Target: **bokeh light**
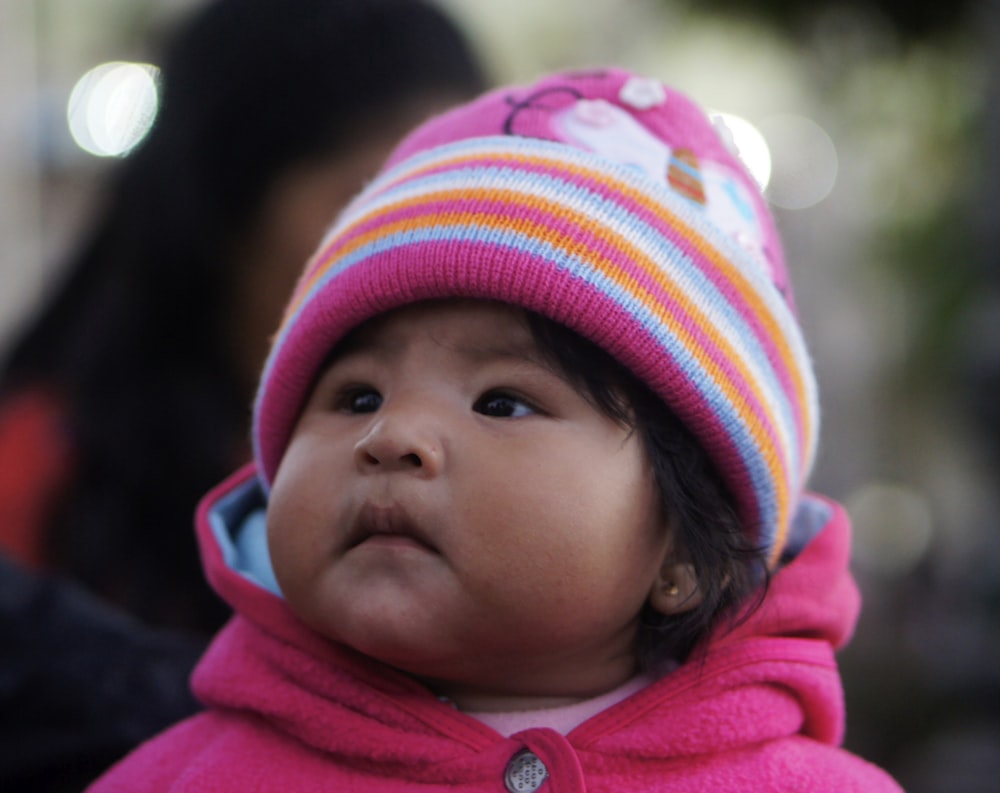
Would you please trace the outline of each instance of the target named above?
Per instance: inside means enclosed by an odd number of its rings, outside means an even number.
[[[888,578],[894,578],[910,572],[925,556],[929,550],[934,531],[932,512],[927,498],[914,488],[895,483],[873,482],[858,489],[844,503],[854,523],[854,558],[867,569]]]
[[[773,165],[767,192],[768,200],[775,206],[785,209],[806,209],[819,203],[831,193],[836,183],[839,166],[837,152],[831,137],[817,122],[803,116],[792,114],[780,114],[760,120],[758,126],[770,149]]]
[[[71,93],[67,108],[67,118],[71,134],[77,145],[93,155],[103,157],[124,156],[147,134],[155,118],[158,105],[157,78],[159,69],[151,64],[121,62],[111,62],[98,65],[86,72],[76,83]]]
[[[765,190],[770,182],[772,166],[771,152],[765,137],[755,125],[740,116],[731,113],[712,111],[711,116],[722,121],[729,131],[740,158],[756,181],[761,190]]]

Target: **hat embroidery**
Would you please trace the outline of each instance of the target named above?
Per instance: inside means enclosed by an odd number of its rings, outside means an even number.
[[[547,112],[551,112],[557,108],[547,107],[539,101],[545,97],[560,94],[567,94],[578,100],[582,97],[580,91],[570,86],[554,86],[531,94],[521,101],[510,95],[505,98],[506,103],[511,106],[511,110],[504,120],[502,127],[503,134],[515,136],[519,134],[515,129],[515,124],[520,114],[529,110],[541,110]]]
[[[668,182],[676,191],[688,198],[700,204],[706,204],[706,197],[703,186],[697,156],[689,149],[678,149],[673,152],[668,171]]]
[[[601,155],[607,159],[639,170],[701,208],[709,220],[735,240],[770,274],[770,269],[764,250],[765,234],[751,198],[744,184],[723,165],[709,160],[702,160],[689,148],[672,149],[668,143],[653,134],[628,111],[603,99],[581,99],[551,114],[550,125],[556,138]]]
[[[663,141],[652,134],[628,112],[602,99],[578,101],[554,114],[549,121],[557,138],[601,155],[609,160],[638,169],[660,182],[664,183],[672,151]]]

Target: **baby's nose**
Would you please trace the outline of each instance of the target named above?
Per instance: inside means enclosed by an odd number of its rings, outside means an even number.
[[[426,477],[432,477],[439,473],[443,464],[443,445],[430,417],[408,412],[386,410],[370,427],[367,433],[355,446],[355,461],[358,468],[364,472],[391,471],[411,472]]]

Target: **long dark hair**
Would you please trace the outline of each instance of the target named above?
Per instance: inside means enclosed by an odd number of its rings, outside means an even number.
[[[234,447],[245,432],[249,408],[225,349],[220,316],[228,285],[239,276],[226,248],[250,224],[275,179],[289,168],[338,149],[367,120],[374,123],[399,102],[434,94],[464,98],[483,90],[484,77],[461,32],[434,6],[416,0],[214,0],[182,24],[169,39],[161,63],[161,110],[151,133],[109,178],[102,210],[43,309],[9,350],[0,385],[5,392],[41,384],[64,398],[75,455],[74,481],[59,505],[46,540],[51,565],[121,603],[147,621],[212,631],[227,612],[203,582],[190,522],[197,499],[234,467]]]

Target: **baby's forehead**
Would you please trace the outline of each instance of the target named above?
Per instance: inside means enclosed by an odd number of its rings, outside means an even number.
[[[390,358],[402,354],[418,340],[428,341],[473,362],[508,358],[543,363],[547,358],[531,329],[527,311],[521,307],[499,301],[462,298],[423,301],[401,306],[370,318],[351,329],[334,345],[324,365],[324,369],[337,360],[351,356],[370,353]]]

